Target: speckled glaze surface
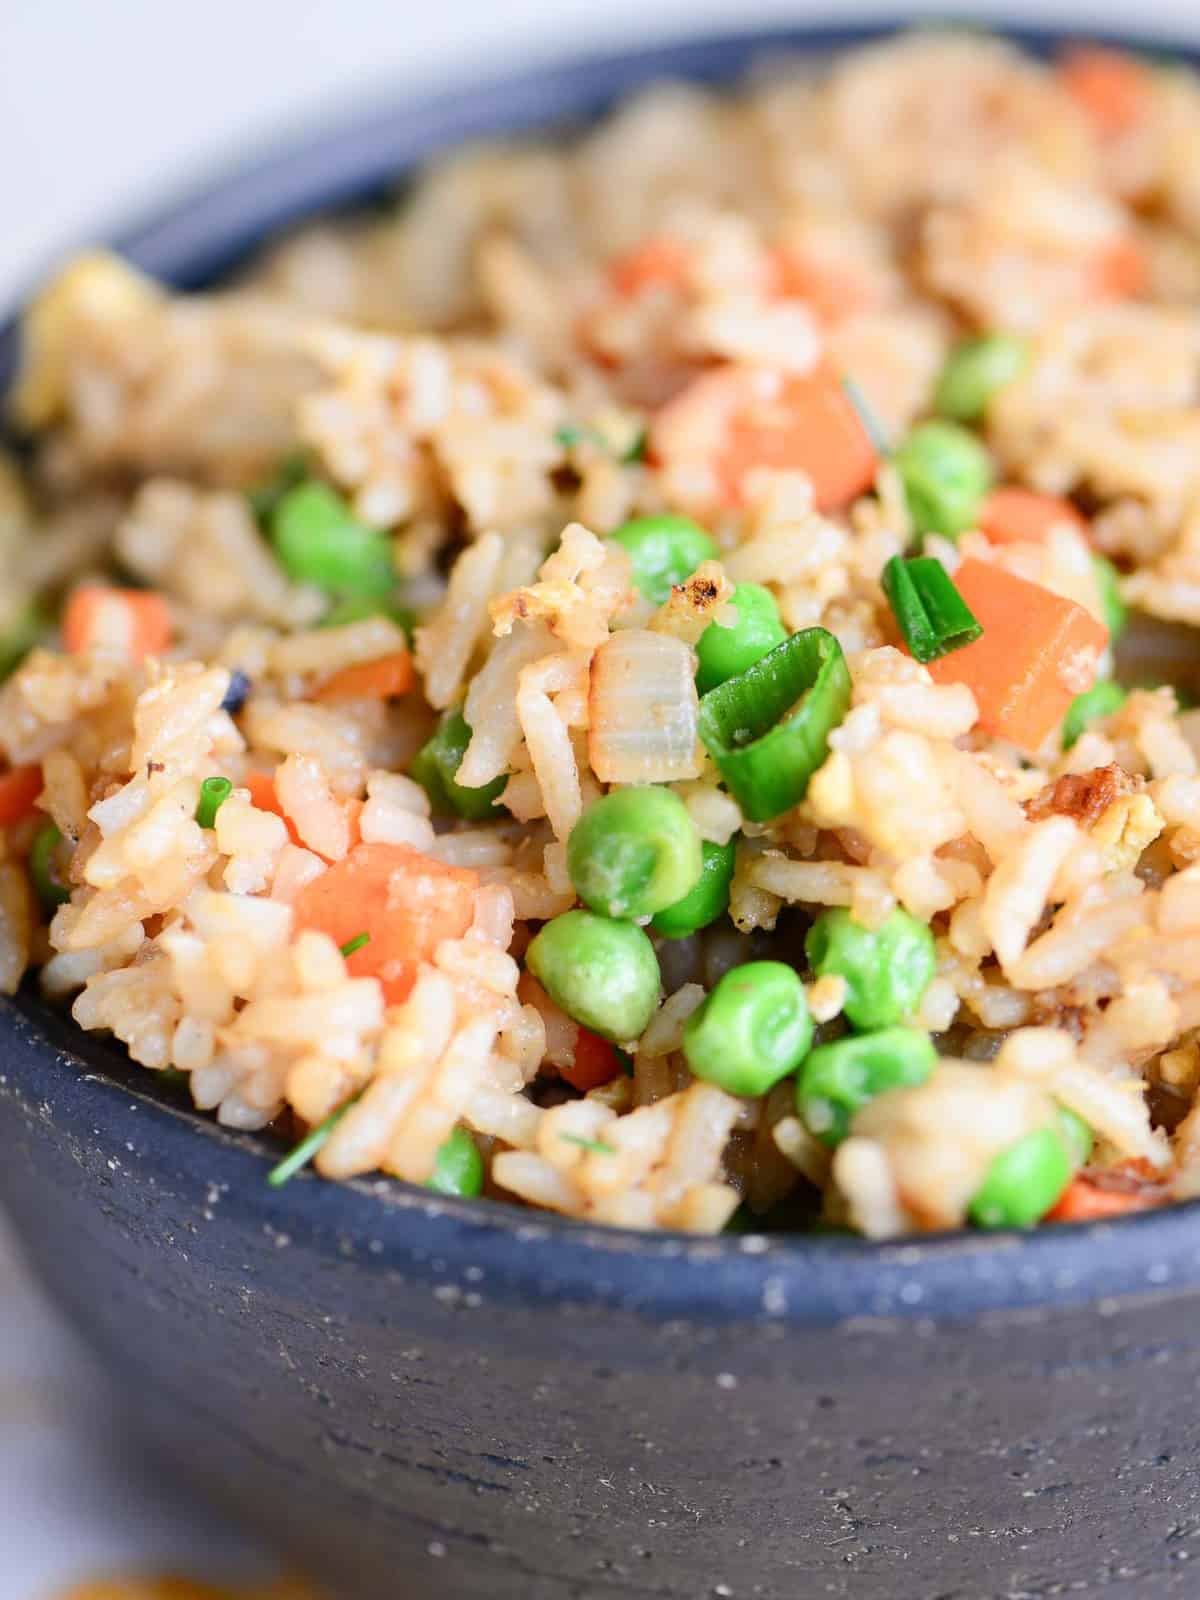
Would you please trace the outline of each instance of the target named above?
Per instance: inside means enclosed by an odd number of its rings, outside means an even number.
[[[267,1188],[268,1146],[218,1129],[67,1020],[28,997],[0,1003],[0,1194],[46,1284],[92,1342],[164,1454],[204,1491],[267,1529],[338,1596],[424,1600],[600,1600],[606,1596],[783,1600],[1032,1600],[1067,1594],[1153,1600],[1200,1590],[1200,1210],[1196,1206],[1030,1237],[961,1235],[891,1248],[833,1239],[645,1237],[591,1229],[515,1208],[442,1199],[395,1183],[327,1185],[305,1175],[278,1193]],[[863,37],[848,30],[711,40],[559,69],[375,115],[225,183],[126,234],[120,242],[147,269],[192,286],[227,268],[260,238],[306,212],[362,198],[435,148],[472,136],[592,116],[622,91],[668,73],[719,81],[779,46],[826,51]],[[0,383],[13,356],[12,328],[0,334]]]

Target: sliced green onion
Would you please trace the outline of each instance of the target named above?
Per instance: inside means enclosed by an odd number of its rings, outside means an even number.
[[[743,672],[716,687],[700,700],[699,735],[747,819],[768,822],[802,800],[811,778],[827,757],[829,735],[845,717],[851,699],[851,680],[840,644],[830,632],[817,626],[792,635]]]
[[[29,870],[38,899],[46,915],[51,916],[56,908],[70,899],[70,891],[56,875],[54,868],[54,854],[64,839],[57,826],[51,821],[46,821],[38,830],[34,837],[29,856]]]
[[[906,560],[894,555],[883,568],[881,583],[910,651],[917,661],[925,663],[963,647],[982,635],[982,627],[965,603],[942,564],[933,557],[919,557]]]
[[[890,454],[891,446],[886,430],[863,391],[856,381],[848,375],[844,375],[841,380],[844,391],[857,413],[864,430],[877,454],[881,457],[886,457]]]
[[[214,776],[205,779],[201,786],[199,798],[195,813],[195,819],[200,826],[207,829],[214,828],[217,813],[232,791],[233,785],[230,779],[222,776]]]
[[[644,461],[648,444],[649,430],[644,426],[639,429],[632,442],[620,459],[623,464],[637,464]]]
[[[616,1154],[614,1147],[602,1141],[589,1139],[583,1136],[568,1132],[559,1134],[560,1140],[579,1147],[592,1153],[607,1154]]]
[[[623,1074],[631,1079],[634,1075],[634,1064],[632,1056],[621,1048],[614,1046],[614,1052]]]
[[[267,1181],[270,1186],[278,1188],[285,1184],[311,1161],[325,1144],[342,1118],[359,1099],[364,1091],[360,1089],[319,1124],[276,1165],[267,1176]]]
[[[340,952],[343,958],[348,958],[360,949],[366,946],[370,940],[370,935],[369,931],[363,931],[348,941],[340,947]]]

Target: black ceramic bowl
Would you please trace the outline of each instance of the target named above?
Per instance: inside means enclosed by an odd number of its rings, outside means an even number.
[[[222,1132],[30,994],[0,1008],[0,1192],[45,1283],[104,1359],[153,1439],[206,1490],[265,1528],[339,1595],[551,1600],[611,1596],[885,1600],[1022,1600],[1074,1593],[1143,1599],[1197,1593],[1200,1559],[1200,1214],[1193,1205],[1103,1226],[1046,1229],[1030,1237],[962,1235],[888,1247],[823,1238],[637,1236],[489,1203],[447,1201],[394,1182],[330,1185],[302,1176],[278,1194],[266,1186],[267,1141]],[[864,32],[826,31],[722,38],[559,68],[383,112],[195,196],[119,241],[141,265],[183,286],[208,282],[271,232],[307,213],[364,198],[429,153],[465,138],[592,116],[629,88],[667,74],[722,81],[777,47],[823,52],[857,42]],[[12,329],[0,341],[0,379],[12,358]]]

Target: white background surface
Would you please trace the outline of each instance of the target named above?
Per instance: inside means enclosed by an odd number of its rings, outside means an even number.
[[[0,0],[0,305],[60,249],[149,204],[174,183],[248,154],[294,127],[353,109],[354,102],[500,70],[513,61],[777,19],[845,20],[882,11],[886,2],[817,5],[813,0],[655,0],[491,0],[204,0]],[[113,1424],[82,1359],[29,1284],[0,1234],[0,1600],[49,1600],[57,1587],[90,1573],[146,1564],[218,1577],[247,1558],[246,1549],[164,1490],[126,1449],[111,1444]],[[1002,9],[1011,18],[1063,21],[1081,31],[1132,21],[1143,33],[1200,39],[1197,0],[1151,0],[1134,11],[1091,0],[1062,0],[1054,6],[1013,0]],[[917,0],[916,15],[986,14],[1002,7]]]
[[[508,61],[734,26],[765,19],[842,21],[904,7],[898,0],[653,0],[389,0],[151,0],[0,0],[0,198],[0,300],[53,251],[113,218],[137,209],[181,176],[234,157],[304,121],[353,106],[356,98],[501,69]],[[1003,13],[1011,18],[1063,21],[1079,29],[1131,25],[1144,32],[1200,36],[1196,0],[1149,0],[1135,8],[1109,0],[992,0],[910,0],[914,16]]]

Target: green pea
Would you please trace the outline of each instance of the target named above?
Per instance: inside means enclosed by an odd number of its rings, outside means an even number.
[[[476,1143],[467,1129],[458,1125],[437,1149],[433,1173],[426,1181],[426,1187],[440,1193],[468,1197],[479,1195],[482,1191],[484,1175],[484,1164]]]
[[[894,910],[877,929],[869,929],[855,920],[847,909],[838,907],[822,913],[807,934],[805,949],[812,967],[820,976],[837,975],[848,985],[842,1011],[855,1029],[866,1030],[888,1027],[914,1012],[934,974],[936,960],[933,937],[928,926],[901,909]]]
[[[645,1029],[657,1005],[660,977],[654,948],[645,932],[635,924],[615,921],[585,910],[570,910],[547,923],[534,938],[526,951],[526,966],[560,1008],[591,1031],[616,1043],[635,1040]]]
[[[427,791],[435,814],[461,817],[475,821],[485,820],[503,812],[495,803],[507,784],[508,774],[502,774],[481,787],[473,788],[458,784],[456,776],[473,733],[458,708],[444,714],[435,732],[413,759],[407,773]]]
[[[736,585],[733,598],[738,617],[731,627],[722,626],[715,622],[710,623],[701,635],[696,647],[698,666],[696,680],[698,692],[702,695],[732,677],[736,677],[768,653],[788,636],[779,614],[777,603],[769,590],[757,584],[746,583]]]
[[[935,420],[916,426],[892,457],[901,477],[917,535],[937,534],[953,539],[974,524],[981,504],[993,482],[992,464],[984,446],[974,434],[954,422]]]
[[[977,1226],[990,1229],[1009,1227],[1020,1228],[1032,1226],[1054,1205],[1072,1176],[1072,1160],[1062,1134],[1058,1129],[1046,1127],[1028,1134],[993,1159],[982,1184],[970,1202],[969,1215]]]
[[[964,340],[950,354],[939,377],[934,394],[934,407],[941,416],[963,423],[975,423],[982,419],[993,396],[1022,375],[1029,364],[1030,354],[1028,342],[1017,336],[1004,333],[992,333]]]
[[[664,939],[679,939],[687,937],[717,920],[728,908],[731,882],[735,864],[736,849],[734,841],[722,846],[706,840],[702,842],[702,863],[700,877],[692,889],[673,904],[658,912],[652,919],[651,926]]]
[[[927,1033],[900,1025],[868,1033],[849,1036],[816,1047],[806,1059],[797,1080],[796,1108],[811,1133],[832,1147],[847,1137],[854,1114],[876,1096],[892,1088],[920,1085],[928,1079],[937,1061],[937,1050]]]
[[[327,484],[309,480],[285,492],[271,512],[272,539],[279,561],[290,578],[335,593],[356,597],[385,596],[396,583],[390,541],[386,533],[357,521],[340,495]]]
[[[1079,1115],[1067,1107],[1059,1104],[1057,1111],[1059,1131],[1075,1168],[1082,1167],[1090,1159],[1095,1141],[1093,1130]]]
[[[781,962],[757,961],[738,966],[725,974],[684,1026],[683,1052],[694,1075],[733,1094],[748,1097],[761,1095],[798,1067],[810,1048],[814,1029],[803,985],[793,969]]]
[[[57,907],[70,899],[70,891],[60,878],[58,858],[64,837],[54,822],[47,820],[38,829],[33,839],[29,856],[29,872],[40,904],[46,916],[52,916]]]
[[[1063,751],[1069,750],[1089,725],[1118,711],[1127,698],[1125,690],[1113,680],[1104,679],[1098,682],[1090,689],[1077,696],[1071,703],[1063,720],[1061,737]]]
[[[1105,624],[1109,632],[1110,644],[1115,642],[1125,630],[1128,622],[1128,610],[1120,594],[1120,574],[1112,562],[1097,552],[1091,556],[1093,570],[1100,595]]]
[[[694,889],[701,877],[702,854],[700,837],[683,802],[672,791],[659,787],[630,787],[615,790],[589,805],[572,830],[567,843],[567,869],[578,895],[591,909],[612,918],[640,919],[666,909]]]
[[[669,596],[672,587],[683,582],[705,560],[718,556],[718,547],[707,532],[688,518],[676,514],[642,517],[629,521],[610,536],[631,555],[634,585],[645,598],[655,605],[662,605]]]
[[[301,449],[292,452],[280,460],[272,475],[247,492],[246,498],[252,513],[261,527],[267,528],[277,507],[288,491],[303,483],[308,475],[308,464],[306,452]]]

